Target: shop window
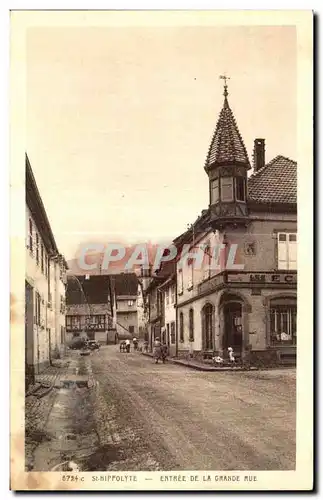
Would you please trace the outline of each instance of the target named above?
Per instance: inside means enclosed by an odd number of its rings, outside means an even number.
[[[132,300],[128,300],[128,306],[131,307],[133,306],[134,301]]]
[[[211,181],[211,204],[214,204],[218,202],[219,198],[219,180],[217,179],[215,179]]]
[[[274,345],[296,345],[297,335],[297,308],[295,303],[290,305],[286,304],[278,304],[272,303],[270,310],[270,325],[271,343]]]
[[[233,201],[233,177],[223,177],[225,178],[221,178],[221,201]]]
[[[297,270],[297,233],[278,233],[277,237],[278,239],[278,270]]]
[[[175,322],[171,322],[171,344],[175,344],[176,340],[175,331]]]
[[[189,341],[194,341],[194,310],[192,309],[190,309],[189,314]]]
[[[182,311],[179,316],[179,341],[183,343],[184,341],[184,317]]]
[[[236,200],[239,201],[245,201],[245,179],[242,177],[236,177],[235,181],[236,191]]]

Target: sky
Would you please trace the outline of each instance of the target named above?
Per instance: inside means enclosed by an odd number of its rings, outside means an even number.
[[[183,232],[208,205],[208,179],[203,166],[223,100],[223,81],[218,78],[223,73],[228,74],[229,101],[251,160],[254,139],[258,137],[266,139],[266,162],[280,153],[297,161],[296,127],[297,117],[296,97],[297,67],[296,29],[288,26],[202,27],[40,27],[27,29],[27,151],[58,247],[67,259],[74,259],[85,242],[120,243],[139,243],[171,240]]]

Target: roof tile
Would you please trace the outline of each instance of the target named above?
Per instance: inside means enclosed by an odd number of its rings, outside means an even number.
[[[206,168],[215,163],[230,163],[235,162],[244,163],[250,168],[250,164],[245,146],[232,111],[230,108],[227,98],[225,96],[223,107],[220,113],[216,128],[210,146],[205,164]]]
[[[248,182],[248,200],[265,203],[297,203],[297,163],[290,159],[281,155],[278,155],[260,170],[249,177]]]

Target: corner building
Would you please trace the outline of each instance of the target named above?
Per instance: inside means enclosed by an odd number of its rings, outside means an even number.
[[[233,348],[237,356],[243,356],[247,349],[252,351],[253,357],[291,363],[296,362],[297,316],[297,165],[295,161],[280,155],[265,164],[265,139],[254,139],[254,160],[252,168],[233,113],[229,105],[227,85],[224,89],[224,101],[207,156],[204,168],[209,180],[209,206],[195,222],[188,231],[173,241],[178,246],[190,244],[190,253],[203,244],[205,249],[203,264],[199,270],[195,268],[191,258],[181,269],[177,263],[177,334],[178,354],[183,355],[190,351],[196,357],[209,358],[214,352],[226,356],[228,346]],[[218,269],[209,269],[214,249],[222,245]]]

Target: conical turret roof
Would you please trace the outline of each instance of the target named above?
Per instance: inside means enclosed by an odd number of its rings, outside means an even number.
[[[241,164],[245,164],[247,168],[251,168],[246,149],[238,128],[236,121],[227,99],[227,93],[225,90],[225,94],[224,102],[211,143],[205,163],[205,169],[208,169],[212,165],[217,164],[222,165],[236,163]]]

